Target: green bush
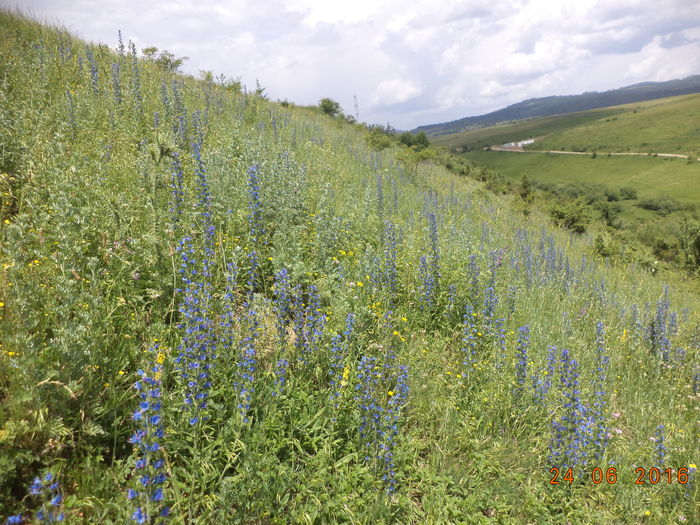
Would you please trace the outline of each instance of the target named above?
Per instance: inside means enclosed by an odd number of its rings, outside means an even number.
[[[636,205],[642,208],[656,212],[659,214],[664,216],[676,211],[686,208],[682,204],[675,199],[667,195],[663,195],[658,197],[643,199]]]
[[[629,200],[636,199],[638,194],[637,193],[637,189],[632,187],[625,186],[619,188],[619,194],[622,200]]]
[[[322,98],[319,103],[319,107],[323,113],[331,117],[334,117],[342,114],[341,108],[339,103],[329,98]]]
[[[569,230],[575,233],[580,234],[584,233],[591,219],[586,205],[581,197],[563,204],[554,204],[550,207],[549,211],[555,225]]]

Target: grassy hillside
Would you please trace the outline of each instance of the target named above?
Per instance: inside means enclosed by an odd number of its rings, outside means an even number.
[[[482,149],[494,145],[535,137],[539,137],[567,130],[567,129],[591,122],[596,122],[607,117],[613,116],[621,111],[617,109],[602,109],[564,115],[516,121],[508,123],[468,130],[457,133],[438,136],[431,139],[434,144],[467,150],[473,150]]]
[[[531,119],[441,136],[434,139],[435,144],[472,150],[494,145],[536,137],[541,138],[526,149],[580,151],[674,153],[700,156],[700,94],[661,99],[566,115],[536,119]]]
[[[663,82],[646,82],[602,92],[587,92],[579,95],[553,96],[526,100],[484,115],[464,118],[451,122],[420,126],[412,131],[417,132],[423,131],[432,137],[459,132],[484,126],[492,126],[513,121],[574,113],[628,104],[633,104],[656,99],[696,93],[700,92],[700,74],[684,78]]]
[[[677,266],[695,268],[694,262],[689,266],[688,248],[693,244],[698,221],[697,205],[700,200],[700,163],[683,159],[656,157],[654,152],[688,155],[696,159],[698,142],[697,113],[700,103],[700,95],[689,95],[631,105],[548,118],[529,120],[442,137],[434,141],[464,152],[463,158],[492,170],[510,184],[519,184],[526,178],[549,195],[538,204],[546,208],[552,204],[573,197],[583,197],[589,205],[589,214],[594,217],[601,217],[624,252],[627,247],[639,252],[637,259],[652,258]],[[525,147],[526,153],[484,151],[486,145],[517,141],[536,136],[536,142]],[[541,153],[546,150],[582,152],[592,152],[586,155],[556,155]],[[621,188],[632,191],[632,195],[621,199],[619,192]],[[628,156],[624,152],[649,152],[640,156]],[[614,217],[604,215],[612,211]]]
[[[512,196],[495,197],[472,179],[457,177],[431,162],[402,163],[398,147],[375,153],[360,127],[214,83],[174,74],[138,55],[128,43],[113,50],[80,42],[67,33],[0,11],[0,179],[0,517],[14,524],[64,519],[68,523],[461,523],[690,523],[699,512],[697,407],[700,399],[699,299],[679,280],[630,265],[622,267],[594,258],[591,235],[576,236],[547,228],[548,218],[536,210],[524,218]]]
[[[609,157],[602,153],[593,158],[589,155],[523,154],[498,151],[473,151],[465,153],[466,158],[480,165],[489,166],[513,181],[518,181],[524,176],[534,181],[559,184],[576,183],[599,184],[612,188],[630,186],[636,189],[640,199],[666,194],[683,203],[692,204],[700,203],[700,163],[690,163],[684,159],[653,157]]]
[[[618,107],[619,112],[590,122],[577,124],[569,129],[549,134],[541,141],[530,147],[547,150],[575,150],[584,146],[587,151],[633,151],[655,153],[675,153],[700,157],[700,94],[644,102],[636,104]]]

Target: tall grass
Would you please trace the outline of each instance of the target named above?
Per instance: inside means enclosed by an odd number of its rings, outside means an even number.
[[[207,82],[165,72],[131,54],[79,42],[62,30],[42,26],[18,14],[0,13],[0,125],[3,196],[0,262],[1,340],[0,508],[14,522],[30,521],[39,512],[63,513],[67,522],[310,523],[598,522],[691,521],[699,514],[697,485],[699,372],[697,298],[680,290],[665,291],[652,275],[634,268],[614,268],[592,257],[591,239],[548,230],[537,212],[523,221],[509,201],[427,162],[408,169],[396,160],[395,151],[371,152],[359,130],[302,108],[287,108]],[[672,481],[635,485],[635,468],[658,466],[661,447]],[[45,471],[61,477],[60,498],[41,502],[31,493]],[[590,479],[594,468],[617,468],[617,483],[597,485]],[[552,466],[562,470],[558,485],[550,484]],[[572,483],[563,480],[567,467],[575,466]]]

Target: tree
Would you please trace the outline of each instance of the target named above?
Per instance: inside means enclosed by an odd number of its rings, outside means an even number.
[[[150,60],[155,60],[155,56],[158,52],[158,48],[151,46],[153,47],[149,47],[142,49],[142,52],[145,57]]]
[[[622,210],[620,205],[614,202],[599,201],[595,204],[601,214],[601,218],[603,219],[606,225],[615,228],[621,228],[621,223],[619,219],[619,215]]]
[[[523,175],[521,179],[520,186],[518,193],[522,200],[528,204],[532,202],[533,198],[532,184],[529,180],[526,175]]]
[[[149,60],[153,61],[156,65],[165,71],[173,73],[178,72],[183,63],[189,59],[189,57],[176,57],[172,52],[165,50],[158,52],[159,51],[157,47],[152,46],[142,49],[143,55]]]
[[[366,140],[368,144],[373,150],[378,151],[388,148],[392,145],[392,140],[390,135],[382,126],[376,125],[372,125],[367,128]]]
[[[341,108],[339,103],[329,98],[322,98],[319,103],[319,107],[323,113],[331,117],[335,117],[342,114]]]
[[[422,150],[428,147],[430,144],[425,132],[421,131],[415,135],[413,141],[415,146],[418,151]]]
[[[399,135],[399,142],[404,145],[410,147],[414,145],[414,135],[408,131],[407,131]]]

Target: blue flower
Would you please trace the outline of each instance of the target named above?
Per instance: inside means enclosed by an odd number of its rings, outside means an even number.
[[[665,444],[665,428],[663,424],[659,424],[656,430],[654,439],[656,443],[655,452],[656,462],[659,467],[663,467],[665,463],[665,458],[667,454],[667,448]]]
[[[528,357],[527,353],[530,341],[530,330],[529,325],[525,325],[518,328],[518,333],[516,351],[517,360],[516,367],[516,383],[515,394],[517,398],[521,398],[523,393],[527,375]]]
[[[41,478],[36,476],[30,485],[29,490],[30,494],[41,498],[41,506],[35,514],[36,521],[47,522],[60,521],[62,514],[59,507],[63,501],[58,481],[53,473],[48,472]],[[20,523],[22,519],[21,515],[8,517],[7,523]],[[9,521],[11,517],[14,521]]]
[[[36,477],[32,482],[29,489],[31,495],[38,495],[42,492],[43,486],[41,481],[39,477]]]
[[[136,453],[135,468],[140,474],[136,477],[139,483],[138,490],[128,488],[127,495],[128,500],[135,500],[136,508],[132,516],[135,521],[142,523],[148,519],[143,509],[147,501],[162,501],[164,497],[162,488],[155,486],[162,484],[166,479],[163,469],[164,462],[159,441],[164,435],[162,420],[160,413],[161,405],[160,399],[162,395],[161,386],[163,368],[162,364],[163,356],[156,342],[149,350],[153,360],[150,367],[145,370],[139,369],[140,379],[135,386],[145,397],[139,402],[138,417],[132,418],[139,426],[130,440],[134,447]],[[144,384],[149,387],[144,389]]]
[[[132,515],[132,520],[136,521],[137,523],[142,524],[146,522],[147,518],[147,516],[140,507],[137,507],[133,514]]]
[[[160,487],[153,491],[153,492],[151,496],[151,500],[154,501],[162,501],[163,499],[163,491]]]

